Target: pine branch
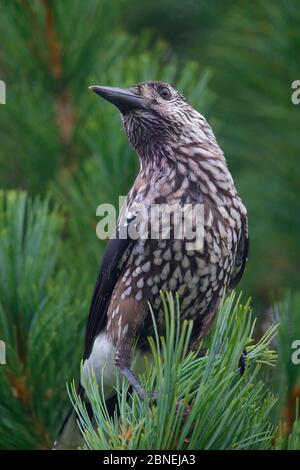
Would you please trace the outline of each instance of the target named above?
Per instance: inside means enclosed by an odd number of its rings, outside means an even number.
[[[134,391],[128,395],[128,383],[119,377],[117,383],[118,409],[113,418],[109,417],[103,396],[103,387],[98,388],[94,374],[87,380],[82,379],[94,412],[96,426],[91,421],[86,411],[85,405],[76,394],[74,383],[69,387],[70,397],[79,416],[78,424],[84,436],[86,447],[92,449],[266,449],[271,447],[274,429],[270,420],[270,411],[275,403],[275,399],[258,377],[262,364],[274,365],[276,355],[268,347],[275,334],[275,327],[271,328],[258,343],[254,344],[252,340],[253,323],[248,304],[244,307],[239,304],[240,300],[233,293],[220,307],[214,330],[209,340],[207,354],[203,357],[197,357],[197,351],[190,351],[189,346],[192,324],[186,321],[180,327],[180,310],[178,301],[168,294],[164,297],[166,325],[166,337],[159,337],[157,333],[149,341],[153,361],[141,377],[142,384],[149,391],[156,391],[158,398],[156,403],[141,400]],[[240,354],[251,343],[245,374],[241,377],[238,366]],[[187,406],[192,408],[186,417],[185,411]],[[182,404],[178,413],[178,403]]]
[[[62,415],[67,406],[64,385],[67,377],[76,375],[81,353],[81,345],[83,341],[83,321],[87,308],[84,278],[79,285],[75,273],[57,272],[61,215],[49,200],[42,201],[38,198],[31,200],[26,194],[12,191],[7,193],[0,192],[0,337],[6,344],[6,364],[0,366],[0,387],[1,391],[0,412],[1,417],[0,434],[0,449],[21,449],[50,448]]]

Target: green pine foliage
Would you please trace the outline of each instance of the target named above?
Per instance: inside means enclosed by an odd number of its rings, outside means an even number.
[[[291,350],[286,346],[291,344],[296,340],[300,340],[300,294],[296,293],[292,294],[288,292],[282,302],[278,303],[274,308],[275,317],[280,321],[279,336],[279,352],[281,364],[285,369],[286,384],[288,388],[288,393],[291,394],[294,387],[300,384],[300,369],[297,365],[292,363],[291,358]]]
[[[300,419],[298,419],[294,421],[291,432],[287,434],[284,429],[281,429],[282,433],[276,440],[275,446],[276,450],[299,450],[300,448]]]
[[[297,404],[300,394],[300,356],[298,352],[300,349],[299,345],[300,335],[300,297],[299,292],[292,293],[290,292],[285,295],[283,300],[275,305],[272,312],[274,320],[280,324],[277,342],[278,358],[278,371],[277,378],[274,385],[279,392],[280,400],[279,406],[285,426],[282,430],[291,430],[293,425],[294,419],[299,417],[299,408]],[[296,358],[293,360],[293,355]]]
[[[83,402],[77,397],[74,384],[71,388],[71,396],[76,409],[80,414],[79,424],[85,439],[86,447],[92,449],[190,449],[271,449],[274,428],[270,420],[270,412],[276,399],[258,377],[262,366],[274,364],[275,356],[269,345],[275,333],[275,327],[270,328],[258,343],[254,343],[252,337],[254,324],[247,304],[243,307],[240,303],[240,299],[233,294],[221,305],[215,325],[208,342],[208,351],[204,357],[197,357],[197,351],[190,351],[190,337],[193,323],[185,321],[180,327],[180,301],[167,294],[163,299],[165,309],[166,337],[159,337],[156,330],[155,338],[149,339],[153,361],[140,379],[146,391],[158,393],[156,403],[146,400],[142,401],[134,391],[127,399],[128,381],[120,379],[116,388],[118,396],[118,409],[113,419],[109,417],[102,394],[93,376],[84,384],[95,415],[96,427],[92,424]],[[241,375],[239,368],[240,357],[246,346],[248,351],[245,374]],[[185,412],[188,406],[191,408],[187,416]],[[155,319],[152,311],[154,325]]]
[[[182,2],[178,0],[170,1],[87,0],[41,1],[3,0],[0,15],[1,44],[0,57],[0,78],[7,82],[7,104],[0,109],[1,146],[0,155],[0,184],[2,188],[20,187],[34,193],[46,192],[54,182],[65,189],[64,197],[82,206],[81,193],[88,199],[95,198],[93,207],[89,204],[82,222],[91,224],[98,201],[112,202],[120,194],[124,194],[130,185],[137,166],[125,138],[120,140],[120,126],[117,112],[97,99],[87,89],[90,84],[97,83],[125,86],[144,80],[155,79],[168,80],[180,88],[198,109],[208,117],[225,152],[238,189],[246,203],[250,213],[251,256],[243,283],[243,290],[253,297],[253,306],[267,305],[282,296],[286,288],[297,289],[299,282],[299,251],[298,242],[299,224],[294,216],[299,210],[297,158],[299,118],[298,107],[291,104],[292,82],[298,78],[297,60],[300,46],[298,25],[300,20],[297,0],[259,1],[258,6],[242,1]],[[95,177],[82,187],[76,197],[71,186],[74,177],[80,185],[87,172],[94,174],[92,168],[103,176],[99,180]],[[89,258],[95,275],[99,246],[93,240]],[[74,250],[81,254],[77,227]],[[203,91],[203,76],[211,78]]]
[[[254,323],[248,302],[244,307],[233,293],[221,306],[213,330],[206,343],[209,352],[203,357],[188,348],[192,324],[186,322],[180,327],[180,302],[168,295],[164,299],[167,328],[165,337],[161,338],[157,334],[149,340],[153,359],[141,379],[145,388],[158,394],[157,403],[141,401],[135,393],[128,394],[128,383],[119,378],[117,387],[118,399],[118,412],[113,419],[108,417],[101,391],[92,376],[85,385],[94,410],[97,426],[93,427],[89,420],[84,407],[72,386],[71,397],[80,415],[79,423],[85,437],[86,447],[94,449],[108,448],[237,449],[297,448],[298,420],[293,424],[297,412],[296,405],[289,408],[291,419],[281,413],[282,407],[275,406],[276,401],[285,408],[290,393],[299,383],[296,365],[291,376],[284,369],[289,360],[291,331],[298,322],[298,296],[293,296],[277,308],[281,315],[279,340],[274,339],[275,323],[258,339],[254,340]],[[0,449],[23,449],[50,448],[65,413],[70,406],[65,385],[73,379],[78,382],[85,324],[92,287],[89,277],[84,275],[77,260],[73,257],[67,267],[65,263],[69,238],[65,239],[63,227],[68,223],[63,211],[49,199],[31,198],[24,193],[12,191],[0,194],[0,262],[1,289],[0,314],[0,338],[6,342],[7,364],[0,366],[1,400]],[[245,347],[247,351],[245,373],[241,376],[239,370],[239,358]],[[274,368],[275,358],[270,342],[276,346],[283,361]],[[289,387],[276,387],[275,377],[286,377]],[[187,405],[191,407],[190,414],[184,415]],[[272,393],[272,376],[275,385]]]
[[[50,210],[50,200],[31,199],[24,193],[10,192],[6,193],[0,192],[0,337],[6,344],[6,364],[0,366],[0,386],[1,390],[0,409],[1,420],[0,429],[0,449],[19,449],[46,448],[50,446],[63,412],[67,405],[65,387],[66,377],[76,376],[81,355],[84,326],[82,321],[88,308],[86,292],[71,273],[57,269],[62,219],[56,207]]]
[[[216,36],[215,43],[211,45],[211,55],[216,65],[213,88],[222,90],[222,100],[218,100],[215,107],[216,115],[224,117],[224,124],[220,132],[220,137],[236,178],[238,187],[246,201],[249,213],[252,253],[247,271],[249,292],[256,292],[267,304],[283,296],[286,289],[297,289],[300,281],[298,266],[300,259],[300,254],[298,241],[300,226],[299,221],[295,216],[299,209],[298,189],[300,182],[296,155],[298,151],[298,131],[300,124],[299,106],[295,106],[291,101],[292,83],[299,75],[298,59],[300,52],[300,38],[299,31],[300,13],[298,0],[281,0],[277,2],[261,0],[256,3],[239,1],[224,21],[223,27]]]
[[[139,164],[123,133],[117,111],[91,93],[87,87],[92,84],[127,86],[150,78],[168,81],[180,89],[197,109],[208,118],[224,151],[239,191],[249,210],[251,247],[249,260],[241,287],[251,298],[258,325],[254,330],[248,304],[243,307],[231,296],[220,309],[214,329],[207,341],[208,354],[200,359],[185,349],[191,329],[187,323],[180,329],[177,322],[180,310],[176,299],[165,298],[169,329],[165,338],[154,337],[150,342],[155,367],[150,365],[142,378],[146,389],[158,391],[161,399],[157,404],[141,402],[134,393],[127,399],[127,383],[121,380],[118,384],[119,413],[110,421],[93,377],[86,383],[98,422],[95,429],[88,420],[84,408],[71,389],[72,399],[80,413],[87,448],[221,448],[300,449],[299,426],[300,367],[291,361],[293,340],[300,339],[300,298],[297,292],[299,281],[299,194],[299,174],[297,166],[299,107],[291,105],[291,81],[298,79],[300,9],[297,0],[259,0],[257,5],[241,0],[200,2],[173,0],[149,1],[107,0],[2,0],[0,12],[0,79],[6,81],[7,103],[0,108],[0,339],[6,342],[6,365],[0,365],[0,449],[38,449],[51,447],[64,414],[70,405],[65,383],[78,380],[85,325],[93,286],[105,243],[95,237],[96,207],[102,202],[117,205],[119,195],[125,195],[132,183]],[[248,351],[246,373],[241,377],[237,370],[239,355],[246,345]],[[175,412],[178,400],[194,406],[187,417]],[[279,334],[273,339],[273,327],[266,333],[265,323],[279,324]],[[274,367],[275,358],[272,349],[277,349],[278,359]]]
[[[92,73],[97,73],[101,76],[117,58],[116,68],[130,49],[130,42],[125,35],[115,30],[119,15],[121,0],[86,1],[74,0],[55,1],[49,0],[32,0],[28,2],[17,0],[3,1],[0,13],[1,44],[0,59],[0,76],[7,84],[7,103],[0,113],[1,140],[0,181],[1,186],[6,188],[20,186],[34,192],[44,191],[49,182],[65,171],[70,170],[87,151],[81,129],[86,127],[86,122],[93,106],[88,90]],[[12,158],[3,158],[8,154]]]

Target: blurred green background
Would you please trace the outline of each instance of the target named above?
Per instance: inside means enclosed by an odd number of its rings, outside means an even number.
[[[164,80],[177,87],[209,121],[225,154],[239,192],[249,211],[250,233],[250,257],[241,286],[246,298],[251,295],[254,310],[263,325],[284,312],[281,347],[289,354],[288,331],[299,331],[300,298],[296,292],[300,278],[299,264],[300,198],[299,147],[300,107],[291,103],[291,83],[300,77],[300,9],[298,0],[259,0],[252,2],[237,0],[109,0],[0,0],[0,79],[6,82],[6,104],[0,106],[0,333],[7,342],[8,367],[0,369],[0,381],[3,385],[0,402],[0,448],[48,447],[66,402],[65,381],[76,374],[89,300],[105,243],[96,238],[96,207],[103,202],[117,203],[119,195],[127,194],[138,168],[138,162],[123,133],[117,111],[88,91],[90,84],[128,86],[146,80]],[[299,369],[290,369],[285,362],[282,367],[281,401],[284,407],[299,388]],[[13,433],[16,418],[21,432]],[[59,373],[53,361],[53,357],[58,357]],[[52,413],[54,403],[61,403]],[[292,410],[284,408],[284,416]]]

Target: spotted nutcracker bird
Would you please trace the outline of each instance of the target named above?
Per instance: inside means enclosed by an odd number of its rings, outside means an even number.
[[[178,292],[181,308],[181,319],[193,319],[193,340],[200,340],[207,332],[211,325],[225,288],[233,289],[242,278],[248,251],[248,233],[247,212],[236,190],[224,157],[211,128],[203,116],[192,107],[181,94],[168,84],[154,81],[149,81],[127,89],[98,86],[91,86],[91,90],[117,107],[121,113],[124,129],[139,158],[140,170],[132,187],[127,196],[126,204],[120,214],[115,235],[108,243],[97,280],[91,304],[85,338],[83,374],[87,375],[89,370],[94,370],[99,381],[103,378],[107,399],[113,394],[116,370],[120,370],[142,398],[145,394],[136,377],[137,372],[131,370],[131,347],[133,339],[137,338],[138,355],[142,358],[147,346],[147,337],[152,331],[152,319],[149,312],[148,301],[153,305],[160,331],[164,332],[164,316],[159,293],[163,291]],[[148,209],[155,205],[164,204],[168,206],[202,205],[204,218],[203,246],[198,250],[187,249],[187,239],[176,239],[174,235],[174,220],[171,216],[170,238],[146,238],[120,237],[121,230],[135,222],[136,213],[135,208],[139,203]],[[75,448],[80,441],[74,411],[70,411],[58,436],[56,448]],[[84,397],[84,390],[81,384],[79,392]]]

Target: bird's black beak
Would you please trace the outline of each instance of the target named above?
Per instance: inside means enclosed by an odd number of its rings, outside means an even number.
[[[146,107],[144,98],[134,93],[128,89],[124,88],[119,88],[103,86],[90,86],[89,89],[91,90],[113,104],[119,109],[122,114],[125,114],[133,110],[142,109]]]

